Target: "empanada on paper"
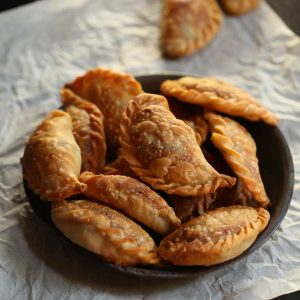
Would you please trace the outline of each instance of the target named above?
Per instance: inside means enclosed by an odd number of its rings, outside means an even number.
[[[215,0],[164,0],[161,24],[161,42],[163,50],[169,57],[179,57],[188,55],[203,47],[210,42],[219,31],[222,20],[222,14],[220,9]]]
[[[225,113],[230,115],[243,117],[251,121],[259,121],[261,120],[271,125],[275,125],[279,122],[275,115],[268,111],[250,95],[244,91],[225,82],[214,78],[204,77],[183,77],[177,80],[167,80],[162,83],[161,88],[161,93],[172,96],[184,102],[202,106],[217,111]]]
[[[175,215],[173,209],[169,206],[165,200],[147,186],[135,179],[126,176],[116,175],[95,175],[89,172],[85,172],[80,175],[79,180],[87,185],[87,188],[84,193],[87,198],[104,203],[109,206],[120,211],[157,232],[165,235],[179,226],[181,222]]]
[[[78,181],[78,177],[80,173],[81,161],[80,149],[76,142],[72,132],[72,122],[71,118],[67,113],[60,110],[54,110],[46,116],[46,117],[31,136],[26,144],[24,154],[21,162],[23,169],[23,175],[27,182],[29,187],[44,200],[55,201],[60,201],[72,195],[80,193],[86,188],[85,184]]]
[[[65,106],[66,110],[70,115],[72,119],[73,131],[74,136],[81,150],[82,162],[81,171],[90,171],[96,173],[100,173],[105,163],[106,149],[104,128],[103,121],[103,115],[96,105],[81,98],[68,89],[63,89],[61,92],[62,101]]]
[[[55,204],[51,211],[51,218],[56,227],[69,239],[74,243],[100,256],[105,260],[116,264],[125,265],[148,264],[156,264],[159,260],[156,254],[156,246],[154,242],[147,232],[143,230],[140,226],[120,213],[106,206],[86,200],[79,200],[70,202],[64,201]]]
[[[170,205],[174,210],[176,215],[182,222],[186,222],[193,218],[201,215],[208,211],[211,205],[216,199],[218,191],[211,194],[196,196],[183,197],[175,195],[170,195],[169,200]]]
[[[244,13],[248,12],[256,8],[258,5],[260,1],[261,0],[220,0],[221,5],[225,12],[231,15],[240,15]]]
[[[169,194],[175,194],[183,196],[189,196],[205,194],[214,192],[218,187],[232,186],[236,179],[219,173],[211,167],[205,159],[195,137],[194,131],[182,121],[178,119],[169,111],[167,102],[165,98],[159,95],[151,94],[141,94],[129,103],[121,121],[121,131],[120,140],[122,157],[128,161],[132,170],[145,182],[152,186],[153,188],[162,190]]]
[[[256,155],[256,146],[255,142],[244,126],[227,117],[223,117],[214,113],[209,112],[204,115],[209,123],[210,128],[212,132],[211,140],[217,149],[218,148],[226,161],[233,171],[242,181],[246,189],[250,191],[253,196],[261,206],[265,207],[271,203],[266,193],[260,174],[258,163],[258,159]]]
[[[65,86],[65,87],[70,89],[81,97],[96,104],[103,114],[105,122],[104,122],[107,144],[110,151],[115,151],[119,146],[119,129],[120,119],[127,106],[128,102],[135,96],[143,92],[140,83],[136,81],[132,75],[113,71],[108,69],[96,68],[98,69],[92,69]]]
[[[200,265],[209,266],[227,261],[236,257],[242,253],[251,246],[256,239],[259,233],[267,226],[270,216],[267,210],[260,208],[255,209],[251,207],[237,206],[230,206],[210,211],[184,224],[161,241],[158,251],[161,258],[175,265],[187,265],[185,266]]]

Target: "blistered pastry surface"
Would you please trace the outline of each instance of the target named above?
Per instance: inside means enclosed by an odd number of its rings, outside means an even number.
[[[178,229],[162,240],[159,247],[159,253],[162,258],[176,265],[204,265],[208,266],[231,259],[239,255],[251,245],[258,235],[267,225],[270,217],[269,212],[262,208],[255,209],[251,207],[235,206],[230,206],[211,211],[184,224]]]
[[[61,202],[55,205],[51,212],[52,221],[65,236],[75,243],[99,255],[104,259],[117,264],[127,265],[138,264],[151,264],[159,262],[155,250],[156,247],[154,242],[147,232],[143,230],[140,226],[122,214],[106,206],[86,200],[78,200],[71,202]]]
[[[170,194],[177,194],[183,196],[205,194],[215,191],[218,187],[231,186],[235,183],[235,179],[225,175],[220,174],[209,165],[204,156],[198,144],[193,130],[181,120],[175,118],[168,108],[167,101],[162,96],[151,94],[141,94],[135,98],[130,102],[121,122],[121,133],[120,140],[122,147],[122,157],[128,161],[132,170],[143,180],[156,189],[160,189]]]
[[[24,154],[21,160],[23,168],[23,175],[31,189],[43,199],[51,201],[60,201],[72,195],[82,192],[86,186],[78,181],[78,177],[80,173],[81,163],[81,158],[80,149],[72,133],[72,123],[71,118],[67,113],[60,110],[54,110],[48,114],[44,120],[40,124],[33,133],[26,144]]]
[[[173,210],[164,199],[146,185],[136,179],[125,176],[117,175],[95,175],[89,172],[85,172],[80,175],[79,180],[87,185],[87,188],[84,193],[85,196],[94,200],[99,201],[122,212],[126,215],[132,218],[161,234],[167,234],[179,226],[181,222],[175,215]]]

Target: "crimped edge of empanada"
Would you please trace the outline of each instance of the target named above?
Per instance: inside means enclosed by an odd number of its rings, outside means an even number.
[[[240,99],[240,95],[237,94],[227,99],[220,97],[216,92],[208,91],[201,92],[195,89],[188,89],[180,84],[180,80],[196,80],[198,77],[190,77],[186,76],[181,78],[178,80],[167,80],[162,83],[160,88],[162,93],[168,95],[172,96],[184,102],[202,106],[207,108],[234,116],[240,116],[252,121],[259,121],[261,120],[270,125],[275,125],[279,122],[276,116],[265,108],[252,97],[244,91],[225,82],[214,78],[206,78],[220,83],[223,85],[227,86],[231,89],[233,88],[238,92],[240,90],[243,95],[247,95],[247,99],[244,100]]]
[[[177,232],[181,230],[190,230],[192,235],[194,232],[193,226],[197,226],[196,219],[203,217],[203,215],[184,224],[178,229],[162,240],[158,249],[158,252],[161,258],[175,265],[199,265],[208,266],[221,263],[227,261],[236,257],[242,253],[251,246],[256,239],[259,233],[267,226],[270,216],[269,212],[263,208],[253,208],[247,207],[247,209],[254,209],[257,213],[257,218],[255,222],[247,222],[244,226],[240,225],[240,232],[227,235],[225,239],[221,238],[216,242],[210,241],[203,243],[199,240],[195,239],[191,242],[186,241],[176,237]],[[232,207],[220,208],[209,212],[204,215],[212,215],[218,211],[225,211],[234,208],[246,208],[242,206],[230,206]]]
[[[98,173],[101,171],[104,166],[105,162],[106,152],[105,133],[103,124],[104,118],[102,113],[98,107],[94,104],[84,99],[77,95],[71,90],[66,88],[61,90],[60,94],[62,103],[66,106],[73,105],[85,111],[89,114],[90,123],[89,125],[92,131],[90,134],[91,140],[91,149],[92,147],[91,155],[87,155],[81,148],[81,152],[83,157],[82,161],[83,171],[90,171]],[[74,135],[76,139],[76,134],[74,134]],[[94,159],[97,158],[97,160]]]
[[[251,192],[256,201],[264,208],[270,204],[270,200],[266,194],[263,182],[260,176],[260,184],[253,178],[250,170],[242,165],[239,161],[242,155],[236,151],[232,147],[232,140],[228,137],[225,134],[223,127],[226,126],[226,121],[223,119],[229,119],[240,128],[247,134],[253,143],[253,149],[256,153],[256,146],[255,142],[248,131],[241,125],[235,121],[227,117],[220,116],[213,113],[207,112],[204,117],[208,120],[213,117],[214,127],[211,137],[211,140],[215,147],[220,150],[224,158],[227,162],[233,171],[242,181],[246,189]],[[257,166],[258,164],[258,158],[257,160]]]

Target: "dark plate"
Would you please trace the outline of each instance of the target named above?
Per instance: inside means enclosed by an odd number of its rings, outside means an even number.
[[[148,267],[123,267],[103,262],[94,255],[96,260],[100,263],[105,263],[109,268],[129,274],[147,277],[168,278],[184,277],[194,275],[198,275],[219,270],[244,258],[264,244],[267,240],[274,232],[280,224],[287,212],[292,196],[294,181],[294,174],[292,157],[287,143],[278,127],[269,126],[261,122],[251,122],[243,121],[243,125],[245,125],[254,138],[257,145],[257,153],[260,164],[261,175],[268,195],[272,203],[272,207],[269,209],[271,216],[268,226],[258,237],[252,246],[239,256],[231,260],[221,264],[209,267],[167,267],[164,269],[155,269]],[[32,191],[27,188],[26,182],[24,182],[25,191],[31,206],[36,214],[52,228],[61,235],[51,222],[49,206],[43,203]],[[182,76],[177,74],[160,74],[158,75],[148,75],[135,77],[142,85],[145,92],[154,93],[159,93],[159,89],[161,82],[167,79],[176,79]],[[89,251],[84,251],[82,255],[93,255]]]

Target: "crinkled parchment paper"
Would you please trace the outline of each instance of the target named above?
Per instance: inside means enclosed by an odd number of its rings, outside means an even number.
[[[257,11],[238,18],[225,17],[221,32],[209,46],[192,56],[174,61],[163,59],[159,48],[159,25],[161,0],[63,0],[37,2],[11,11],[0,13],[0,242],[0,299],[68,299],[118,299],[267,299],[300,289],[300,130],[300,40],[282,22],[264,2]],[[80,251],[62,240],[34,215],[24,195],[19,160],[23,152],[25,140],[47,112],[59,105],[58,92],[63,84],[86,70],[96,66],[112,67],[118,70],[141,74],[165,71],[175,71],[218,76],[248,90],[281,119],[280,126],[291,148],[296,172],[294,195],[289,211],[281,226],[266,244],[247,258],[220,272],[194,278],[165,281],[132,277],[109,271],[100,263],[91,258],[83,256]]]

